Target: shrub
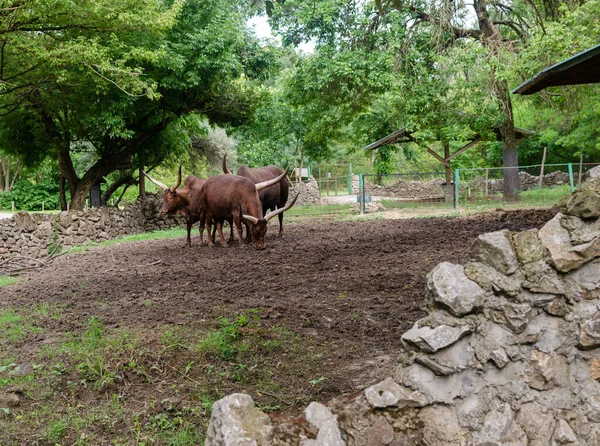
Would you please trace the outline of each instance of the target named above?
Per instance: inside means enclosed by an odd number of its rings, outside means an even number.
[[[10,210],[14,200],[15,204],[15,209],[19,210],[34,211],[42,211],[42,202],[44,202],[44,210],[53,210],[60,209],[60,204],[59,185],[51,181],[44,181],[36,184],[26,180],[19,180],[10,192],[0,192],[0,209],[5,210]]]

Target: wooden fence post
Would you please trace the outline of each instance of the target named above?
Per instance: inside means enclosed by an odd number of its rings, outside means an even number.
[[[542,158],[541,171],[539,179],[539,187],[541,188],[543,185],[544,170],[546,157],[547,151],[547,147],[544,147],[543,156]]]

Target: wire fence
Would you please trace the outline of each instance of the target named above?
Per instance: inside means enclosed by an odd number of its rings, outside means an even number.
[[[558,203],[560,199],[574,191],[586,178],[588,171],[600,164],[596,163],[569,163],[561,164],[522,166],[515,168],[492,168],[458,169],[453,172],[449,183],[447,172],[406,173],[402,174],[377,175],[367,174],[360,175],[358,199],[361,213],[384,209],[403,208],[473,210],[498,207],[509,208],[549,207]],[[504,183],[512,177],[518,184],[518,194],[505,194]],[[381,204],[378,208],[371,205],[375,201]]]
[[[409,173],[379,174],[365,174],[361,176],[359,198],[363,212],[374,206],[373,203],[380,203],[379,208],[391,209],[396,208],[451,208],[455,205],[451,196],[453,185],[446,182],[446,172],[411,172]]]

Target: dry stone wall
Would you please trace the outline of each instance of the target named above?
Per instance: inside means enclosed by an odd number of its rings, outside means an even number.
[[[299,419],[269,418],[255,408],[251,397],[243,394],[230,395],[215,403],[206,439],[206,445],[296,445],[307,446],[344,445],[378,446],[443,445],[515,446],[600,445],[600,182],[599,178],[590,180],[562,204],[562,210],[542,228],[515,233],[506,230],[482,235],[472,244],[469,262],[462,266],[443,261],[427,275],[425,302],[428,314],[400,337],[404,347],[394,374],[351,398],[340,398],[325,405],[312,402]]]
[[[20,255],[28,257],[42,257],[47,255],[58,245],[65,249],[116,238],[120,236],[169,228],[184,225],[183,217],[176,216],[162,216],[158,214],[162,200],[162,194],[147,194],[145,200],[138,198],[135,204],[128,205],[123,209],[105,207],[93,208],[83,211],[72,211],[55,214],[31,214],[23,212],[15,214],[12,218],[0,220],[0,256]]]

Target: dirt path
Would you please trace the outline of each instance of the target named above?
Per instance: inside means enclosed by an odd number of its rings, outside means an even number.
[[[357,222],[330,222],[287,226],[285,240],[269,235],[266,251],[237,246],[213,251],[206,247],[182,248],[184,239],[126,243],[61,257],[46,269],[32,272],[20,284],[2,289],[0,305],[36,305],[43,301],[65,305],[66,322],[62,330],[79,329],[91,315],[97,316],[108,326],[181,324],[193,327],[199,321],[213,314],[233,314],[250,309],[259,309],[263,326],[281,326],[312,339],[331,353],[326,393],[331,395],[354,391],[384,376],[393,365],[401,334],[423,315],[425,275],[440,261],[466,262],[469,245],[478,234],[502,229],[521,230],[542,225],[554,212],[547,210],[500,212],[467,217]]]

